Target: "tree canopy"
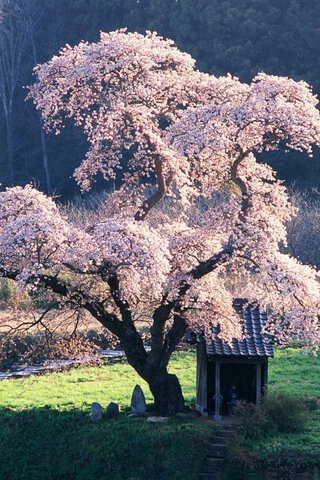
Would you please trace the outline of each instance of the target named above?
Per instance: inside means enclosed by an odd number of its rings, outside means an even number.
[[[17,281],[25,288],[50,290],[61,299],[61,303],[78,311],[86,310],[119,339],[130,363],[149,384],[159,411],[173,413],[183,408],[183,399],[177,378],[166,371],[170,356],[189,328],[210,335],[212,322],[221,324],[221,335],[228,339],[240,334],[238,320],[232,308],[234,296],[245,295],[250,302],[258,302],[262,308],[271,308],[268,328],[283,342],[290,337],[319,342],[319,284],[316,270],[283,253],[282,247],[286,245],[286,223],[294,214],[285,189],[269,165],[257,162],[256,155],[282,147],[311,155],[314,148],[320,145],[320,117],[315,97],[306,83],[260,73],[249,85],[230,76],[216,77],[197,71],[191,57],[177,49],[172,42],[150,32],[144,35],[119,30],[101,34],[100,41],[95,43],[80,42],[76,47],[66,46],[48,62],[36,68],[37,80],[31,88],[29,95],[40,110],[45,126],[59,131],[69,119],[84,130],[89,146],[88,153],[76,172],[76,178],[83,188],[88,188],[98,173],[118,180],[120,186],[107,197],[98,219],[94,219],[85,229],[69,220],[52,200],[30,186],[11,188],[0,194],[0,274]],[[136,320],[142,316],[150,322],[150,351],[146,351]]]

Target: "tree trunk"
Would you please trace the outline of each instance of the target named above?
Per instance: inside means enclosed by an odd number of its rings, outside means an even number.
[[[7,183],[10,187],[14,185],[14,160],[13,158],[14,154],[13,139],[13,134],[12,115],[10,111],[6,116],[6,127],[7,149]]]
[[[137,332],[137,338],[131,337],[129,343],[128,336],[125,340],[121,337],[121,344],[126,354],[128,362],[136,371],[148,384],[151,392],[154,398],[156,413],[167,416],[172,416],[184,410],[184,400],[180,384],[176,375],[168,373],[163,361],[161,368],[158,363],[156,366],[150,364],[150,360],[145,352],[141,338]]]
[[[179,381],[176,375],[170,374],[166,371],[155,374],[148,382],[152,394],[153,394],[155,402],[155,408],[159,414],[171,416],[184,410],[184,399]]]
[[[48,157],[46,141],[45,134],[43,128],[42,121],[40,121],[40,132],[41,140],[42,160],[44,170],[46,186],[47,194],[50,196],[52,193],[51,181],[48,163]]]
[[[48,163],[48,159],[47,144],[44,129],[43,123],[40,116],[39,118],[40,130],[41,147],[42,155],[42,162],[44,171],[45,179],[47,194],[50,196],[52,193],[51,181]],[[29,10],[29,33],[32,47],[33,57],[33,62],[36,66],[38,63],[37,56],[37,52],[35,38],[34,34],[35,24],[32,19],[32,14],[33,12]]]
[[[122,321],[119,321],[117,317],[109,315],[103,315],[103,306],[101,311],[101,305],[88,302],[85,307],[99,322],[111,332],[119,338],[120,344],[126,355],[128,363],[138,374],[143,379],[147,382],[154,399],[156,412],[162,415],[171,416],[184,410],[184,400],[180,384],[178,379],[175,375],[167,373],[167,366],[170,356],[166,349],[157,352],[153,351],[147,352],[144,346],[143,341],[132,320],[131,312],[128,308],[126,303],[121,301],[117,295],[119,291],[118,277],[109,275],[108,280],[108,284],[122,315]]]

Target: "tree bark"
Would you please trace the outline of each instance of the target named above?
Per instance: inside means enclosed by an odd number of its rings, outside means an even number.
[[[42,157],[42,161],[44,172],[46,186],[47,194],[50,196],[52,193],[51,181],[49,167],[48,162],[48,155],[45,134],[41,120],[40,121],[40,131],[41,143]]]
[[[121,345],[125,352],[129,365],[134,368],[138,375],[146,381],[154,398],[155,409],[158,414],[168,416],[172,416],[184,410],[184,400],[181,387],[178,379],[176,375],[168,373],[167,366],[170,356],[169,357],[164,349],[162,353],[157,353],[157,364],[154,363],[155,358],[152,354],[152,351],[147,353],[144,348],[140,335],[136,331],[136,335],[130,335],[130,339],[127,334],[119,335]]]
[[[176,375],[170,374],[166,371],[158,372],[148,380],[149,387],[154,398],[156,411],[162,415],[171,416],[175,415],[175,414],[184,410],[184,399],[179,381]]]
[[[11,186],[15,185],[14,184],[14,155],[13,134],[13,130],[12,113],[10,110],[6,116],[6,127],[7,149],[7,183]]]
[[[52,190],[50,174],[48,162],[48,156],[47,145],[44,128],[42,120],[40,115],[39,119],[40,133],[41,147],[42,157],[42,161],[44,172],[45,181],[47,193],[49,196],[52,194]],[[35,5],[29,4],[28,16],[29,28],[29,34],[32,48],[33,60],[34,65],[38,64],[37,52],[35,38],[35,32],[36,23],[33,17]],[[38,12],[38,22],[41,21],[41,18],[43,11]]]

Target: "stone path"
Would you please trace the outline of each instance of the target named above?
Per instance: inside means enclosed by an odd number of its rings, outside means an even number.
[[[234,431],[233,425],[230,423],[224,423],[223,422],[215,424],[214,429],[214,435],[210,446],[208,451],[204,466],[200,475],[199,480],[223,480],[222,474],[224,461],[227,453],[227,444]]]

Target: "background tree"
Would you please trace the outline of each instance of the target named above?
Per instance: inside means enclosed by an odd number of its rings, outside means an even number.
[[[216,78],[196,72],[192,58],[155,34],[139,35],[120,30],[109,34],[102,33],[100,42],[90,44],[83,42],[73,48],[67,46],[49,62],[37,68],[38,81],[31,87],[30,94],[41,111],[45,125],[59,132],[65,119],[71,119],[85,131],[90,147],[85,159],[75,173],[82,188],[88,188],[98,173],[119,183],[119,188],[107,198],[98,222],[94,221],[84,229],[70,222],[52,200],[30,187],[9,189],[0,195],[0,271],[2,275],[32,289],[49,289],[72,309],[87,311],[119,339],[130,364],[149,385],[159,412],[171,414],[183,409],[183,398],[178,379],[167,372],[168,360],[189,327],[210,334],[212,322],[219,322],[225,339],[240,333],[232,305],[233,294],[248,293],[249,301],[258,301],[262,307],[272,305],[269,327],[283,340],[290,337],[319,341],[318,303],[319,291],[316,271],[279,252],[279,245],[286,242],[285,224],[294,213],[284,188],[267,165],[257,163],[255,154],[276,149],[281,142],[287,148],[310,153],[320,140],[320,121],[316,100],[305,83],[261,74],[249,86],[229,77]],[[136,320],[146,316],[150,323],[150,351],[146,351]]]
[[[313,266],[318,269],[320,265],[320,247],[319,243],[320,233],[320,214],[319,193],[315,190],[312,197],[304,192],[294,190],[290,192],[290,197],[293,204],[298,210],[298,213],[290,221],[287,228],[288,232],[288,243],[287,250],[290,254],[299,259],[302,263],[306,263]]]
[[[14,157],[17,140],[15,133],[15,126],[14,105],[17,93],[17,88],[21,74],[22,67],[23,63],[22,58],[25,51],[25,44],[27,31],[27,27],[22,8],[21,2],[16,2],[14,6],[8,1],[4,0],[2,4],[2,8],[0,28],[0,97],[3,109],[3,113],[5,126],[6,148],[6,159],[3,166],[5,172],[5,183],[13,185],[15,178],[15,166]]]

